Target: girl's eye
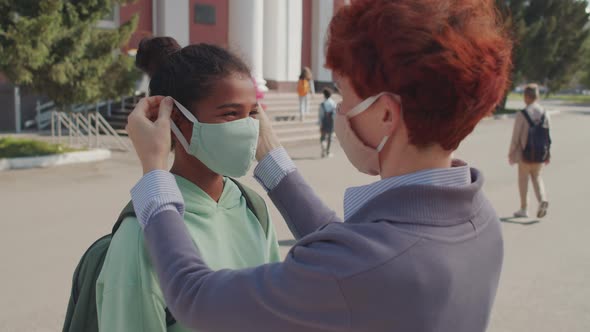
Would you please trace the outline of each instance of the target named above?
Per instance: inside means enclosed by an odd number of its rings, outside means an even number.
[[[250,111],[249,115],[252,116],[259,114],[259,110],[257,109],[253,109],[255,110]]]
[[[230,112],[227,112],[223,114],[224,117],[235,116],[239,115],[238,114],[238,112],[234,111]]]

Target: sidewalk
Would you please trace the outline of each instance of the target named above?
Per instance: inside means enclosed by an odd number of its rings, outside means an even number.
[[[98,237],[109,232],[120,210],[129,199],[129,190],[141,176],[141,168],[134,154],[115,152],[111,160],[92,164],[63,166],[50,169],[35,169],[0,173],[0,260],[2,264],[2,282],[0,286],[0,331],[21,332],[60,331],[69,294],[73,269],[86,248]],[[590,189],[587,173],[590,163],[587,144],[590,140],[590,115],[566,112],[554,119],[554,160],[544,173],[551,204],[548,218],[541,221],[532,220],[503,223],[505,254],[504,266],[489,332],[514,332],[519,331],[552,332],[559,331],[590,332],[590,247],[587,239],[590,232],[590,223],[586,214]],[[512,121],[484,121],[461,146],[455,156],[482,170],[485,177],[485,191],[501,217],[510,216],[517,207],[518,196],[515,169],[508,166],[506,158]],[[342,197],[346,187],[366,184],[379,179],[361,174],[352,167],[336,144],[334,158],[320,159],[320,148],[318,144],[288,149],[306,179],[329,206],[342,216]],[[291,234],[274,206],[269,205],[281,245],[281,252],[285,256],[293,242]],[[260,186],[249,176],[240,180],[262,193]]]

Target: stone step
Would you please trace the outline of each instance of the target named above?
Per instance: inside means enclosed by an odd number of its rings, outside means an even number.
[[[299,136],[290,138],[279,138],[280,141],[283,146],[288,147],[307,145],[319,144],[320,135],[319,134],[312,134],[303,136]]]
[[[276,112],[299,112],[299,105],[297,104],[295,105],[281,105],[279,106],[267,105],[266,111],[269,113]],[[320,104],[314,105],[316,104],[310,104],[309,107],[309,111],[312,112],[318,112],[320,107]]]
[[[316,134],[319,139],[320,132],[320,128],[316,128],[308,128],[295,130],[291,129],[287,131],[285,130],[279,130],[275,131],[279,140],[291,140],[301,138],[301,137],[316,136]]]
[[[303,120],[305,121],[299,121],[298,117],[297,120],[293,121],[272,121],[272,125],[275,130],[279,130],[285,128],[297,128],[313,126],[317,126],[318,122],[317,119],[313,118],[307,118]]]
[[[126,122],[128,117],[128,114],[120,113],[112,113],[112,115],[110,116],[106,116],[105,119],[109,122]]]

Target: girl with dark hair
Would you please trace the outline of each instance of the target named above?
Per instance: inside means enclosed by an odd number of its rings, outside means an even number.
[[[173,38],[163,37],[141,41],[135,64],[150,76],[150,94],[171,96],[175,101],[173,146],[174,162],[169,175],[179,187],[186,205],[182,219],[192,238],[209,264],[217,269],[244,268],[279,261],[279,251],[274,230],[262,198],[230,177],[240,177],[246,173],[254,158],[258,137],[258,121],[252,118],[258,111],[255,88],[247,65],[235,55],[220,47],[204,44],[191,45],[181,49]],[[99,327],[101,331],[190,331],[179,323],[175,323],[169,314],[153,268],[143,244],[143,232],[135,218],[127,218],[114,235],[96,286]]]

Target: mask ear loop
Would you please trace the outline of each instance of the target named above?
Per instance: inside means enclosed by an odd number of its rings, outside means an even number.
[[[385,136],[379,145],[376,149],[376,150],[378,153],[382,151],[388,141],[390,137],[391,136]],[[383,95],[385,94],[389,94],[397,100],[400,105],[400,109],[402,107],[401,102],[401,97],[400,97],[397,95],[385,92],[376,96],[376,98],[378,98]]]
[[[354,117],[364,112],[365,111],[382,96],[386,94],[387,94],[387,92],[383,92],[368,98],[356,106],[347,113],[345,114],[349,119]]]
[[[365,111],[382,96],[388,94],[392,95],[401,105],[401,98],[397,95],[387,92],[382,92],[372,97],[368,98],[355,107],[350,111],[346,115],[348,119],[349,119],[358,115]],[[380,143],[376,149],[377,152],[381,152],[386,144],[390,137],[391,136],[385,136]]]
[[[174,134],[187,153],[189,153],[189,144],[188,142],[179,129],[173,121],[171,121],[171,129]],[[188,111],[185,107],[175,100],[173,99],[174,103],[176,106],[187,119],[193,123],[198,123],[198,121],[194,115]]]

